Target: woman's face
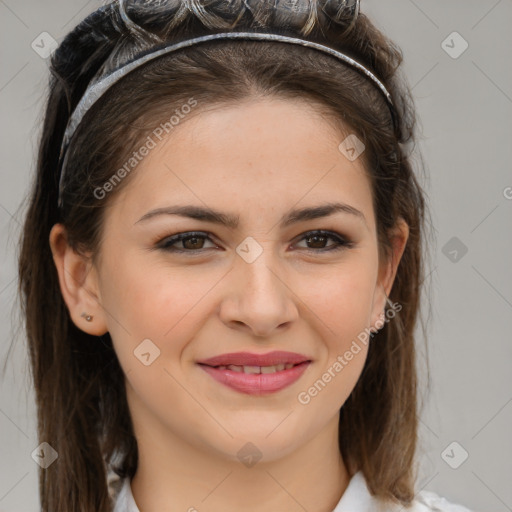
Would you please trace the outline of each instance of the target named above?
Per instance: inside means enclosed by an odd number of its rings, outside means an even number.
[[[349,133],[341,135],[311,105],[301,101],[260,99],[234,106],[217,107],[184,120],[139,163],[132,179],[114,198],[106,214],[100,256],[87,284],[95,290],[100,305],[94,312],[94,325],[109,331],[126,378],[129,406],[137,433],[174,438],[234,460],[240,457],[239,450],[250,441],[267,461],[290,453],[337,423],[339,410],[353,389],[362,371],[369,346],[363,342],[365,330],[379,323],[397,266],[379,265],[377,239],[370,183],[365,175],[361,156],[352,161],[338,148]],[[220,369],[198,363],[212,357],[241,352],[260,355],[282,350],[298,355],[290,364],[307,361],[291,369],[271,368],[268,361],[227,358],[235,367]],[[169,213],[177,207],[208,211],[200,218]],[[325,212],[315,209],[334,204],[345,205]],[[188,234],[189,238],[172,241],[176,234]],[[315,237],[316,229],[330,232]],[[397,250],[401,256],[405,237]]]

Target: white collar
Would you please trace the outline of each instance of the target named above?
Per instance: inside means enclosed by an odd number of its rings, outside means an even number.
[[[383,506],[382,502],[370,494],[362,471],[358,471],[351,479],[347,487],[340,500],[332,512],[393,512],[405,509],[399,505],[393,505]],[[408,512],[473,512],[465,507],[451,503],[434,493],[426,491],[421,491],[417,496]],[[140,512],[135,502],[131,491],[130,480],[128,477],[118,482],[120,489],[115,502],[115,506],[113,512]]]

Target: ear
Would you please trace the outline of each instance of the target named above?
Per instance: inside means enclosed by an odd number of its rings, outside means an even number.
[[[61,292],[73,322],[78,328],[89,334],[99,336],[108,332],[106,320],[99,293],[97,269],[93,266],[89,256],[80,254],[68,245],[66,229],[62,224],[55,224],[51,230],[49,238],[50,245],[59,278]],[[82,313],[92,316],[92,321],[87,321]]]
[[[380,262],[378,275],[378,279],[374,295],[371,319],[371,326],[378,330],[384,325],[385,316],[384,312],[387,300],[393,285],[399,263],[405,249],[409,234],[409,225],[400,217],[390,236],[390,240],[392,247],[391,254],[384,261]]]

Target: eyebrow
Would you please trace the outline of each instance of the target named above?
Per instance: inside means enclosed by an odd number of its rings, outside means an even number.
[[[239,216],[216,210],[211,208],[188,205],[183,206],[178,206],[164,207],[149,211],[140,218],[135,224],[162,215],[176,215],[202,221],[210,222],[226,226],[232,229],[237,229],[239,222]],[[280,227],[287,227],[293,224],[324,217],[332,215],[340,212],[352,215],[359,219],[367,226],[366,219],[364,215],[361,211],[350,205],[337,202],[339,203],[329,203],[313,207],[308,207],[292,210],[284,215],[280,221]]]

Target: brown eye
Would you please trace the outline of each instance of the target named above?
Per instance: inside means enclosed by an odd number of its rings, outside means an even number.
[[[192,236],[191,237],[183,238],[181,241],[183,245],[186,249],[200,249],[203,247],[204,243],[204,237]]]
[[[210,240],[208,235],[204,233],[189,232],[187,233],[182,233],[165,239],[157,246],[160,248],[168,251],[177,252],[197,252],[204,249],[208,249],[212,247],[204,247],[205,240]],[[183,248],[175,247],[175,245],[181,243]]]
[[[308,246],[306,250],[314,252],[326,252],[345,248],[352,247],[353,243],[337,233],[320,230],[306,233],[300,241],[304,240]],[[334,244],[326,245],[329,239],[334,240]]]
[[[181,253],[199,253],[215,247],[217,247],[212,241],[208,234],[203,232],[185,232],[166,238],[159,243],[157,247],[166,251]],[[311,252],[322,253],[352,247],[353,243],[338,233],[327,231],[319,230],[306,233],[299,241],[305,241],[306,245],[305,250]],[[214,247],[205,247],[205,241],[211,242]],[[328,240],[333,240],[335,243],[328,244]],[[178,246],[181,242],[181,247]]]
[[[309,244],[313,244],[313,248],[317,248],[319,249],[324,248],[325,244],[329,238],[328,236],[322,235],[312,235],[305,238],[305,239]]]

